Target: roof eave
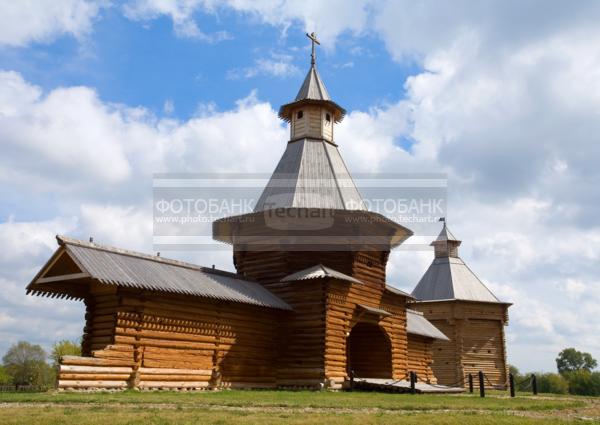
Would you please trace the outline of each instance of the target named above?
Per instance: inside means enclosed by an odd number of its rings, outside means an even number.
[[[306,99],[302,99],[281,106],[278,114],[279,118],[287,122],[291,122],[292,113],[292,109],[304,105],[324,105],[334,110],[334,120],[337,124],[342,121],[346,114],[346,110],[340,106],[336,103],[330,100]]]

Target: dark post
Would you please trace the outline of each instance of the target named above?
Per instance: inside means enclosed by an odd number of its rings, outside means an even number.
[[[485,390],[484,375],[482,371],[479,371],[478,375],[479,379],[479,383],[480,397],[485,397]]]
[[[412,371],[410,373],[410,385],[411,393],[414,394],[416,393],[415,385],[416,383],[416,373]]]
[[[532,390],[534,395],[537,395],[538,393],[537,382],[537,378],[535,374],[532,374],[531,377]]]
[[[515,386],[514,377],[512,373],[509,374],[509,379],[510,395],[513,399],[515,396]]]
[[[472,373],[469,373],[468,378],[469,387],[469,391],[472,395],[473,391],[473,377]]]
[[[350,371],[350,391],[353,391],[354,389],[355,381],[354,383],[355,374],[353,369],[351,370]]]

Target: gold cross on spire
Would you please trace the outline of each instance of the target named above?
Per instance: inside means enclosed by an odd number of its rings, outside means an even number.
[[[315,44],[321,45],[320,44],[320,43],[317,39],[315,32],[313,32],[310,34],[306,33],[306,36],[311,40],[312,44],[311,63],[312,66],[314,66],[316,62]]]

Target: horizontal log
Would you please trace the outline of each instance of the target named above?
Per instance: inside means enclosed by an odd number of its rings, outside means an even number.
[[[179,382],[186,382],[190,381],[195,382],[200,382],[209,381],[211,377],[210,375],[171,375],[167,374],[161,375],[149,374],[140,374],[140,380],[147,381],[151,381],[172,382],[170,381]]]
[[[66,365],[77,365],[100,366],[133,366],[135,362],[131,361],[127,361],[119,359],[105,359],[89,357],[71,356],[63,356],[61,359],[61,364]]]
[[[99,366],[74,365],[61,364],[59,368],[60,372],[83,373],[131,373],[133,369],[132,367]]]
[[[59,380],[72,381],[86,380],[101,381],[123,381],[128,380],[131,376],[131,374],[113,374],[109,373],[105,374],[95,373],[83,373],[85,374],[77,373],[63,373],[61,372],[59,376]]]
[[[209,369],[189,369],[167,368],[158,368],[140,367],[139,372],[143,374],[160,374],[183,375],[211,375],[213,370]]]
[[[126,388],[128,385],[127,381],[116,381],[76,380],[58,380],[58,388],[121,388]]]
[[[210,383],[207,381],[139,381],[139,388],[205,388],[210,386]]]

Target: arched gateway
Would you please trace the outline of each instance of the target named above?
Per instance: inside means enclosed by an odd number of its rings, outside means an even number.
[[[392,352],[390,340],[384,329],[375,324],[369,323],[358,323],[352,329],[347,339],[347,356],[348,374],[353,373],[355,377],[364,378],[392,378]]]

